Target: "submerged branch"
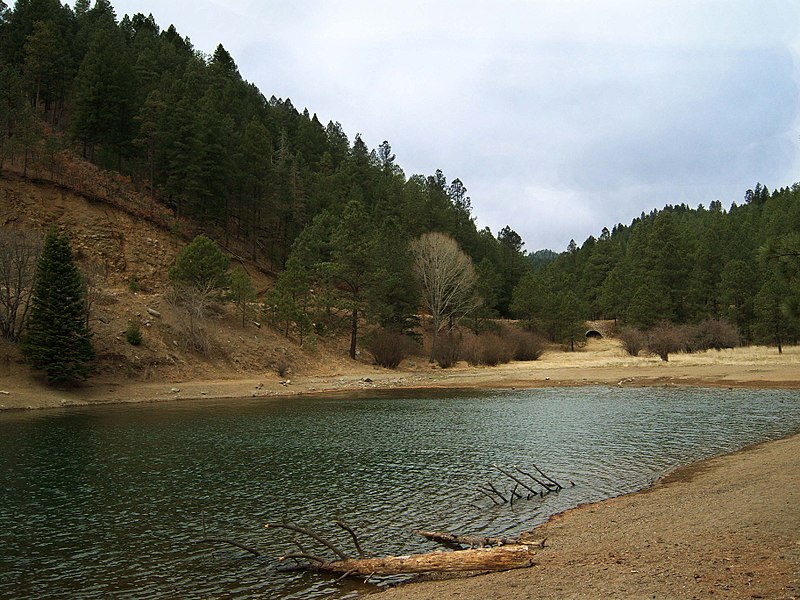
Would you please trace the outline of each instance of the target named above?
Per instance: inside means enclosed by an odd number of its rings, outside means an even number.
[[[364,558],[365,555],[361,547],[358,539],[356,534],[353,529],[342,520],[336,520],[334,523],[339,527],[348,533],[349,533],[352,538],[355,547],[358,553],[360,558]]]
[[[226,538],[212,537],[206,537],[194,541],[194,543],[223,543],[231,545],[237,547],[250,553],[255,556],[259,556],[262,554],[257,549],[250,547],[238,542]]]
[[[266,528],[283,528],[312,538],[333,552],[336,556],[342,560],[347,560],[349,557],[333,543],[313,531],[309,529],[288,523],[267,523],[263,526]]]

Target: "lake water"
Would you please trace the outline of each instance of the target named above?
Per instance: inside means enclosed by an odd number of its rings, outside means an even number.
[[[436,546],[411,534],[413,528],[445,530],[466,534],[511,535],[527,530],[566,508],[640,489],[678,465],[800,431],[800,392],[706,389],[629,389],[593,387],[424,396],[417,392],[366,397],[228,401],[116,406],[0,414],[0,598],[300,598],[354,595],[367,589],[309,573],[275,573],[276,557],[293,549],[287,532],[263,529],[265,522],[287,520],[319,530],[350,550],[348,539],[330,523],[342,517],[359,532],[366,552],[392,554],[432,549]],[[489,480],[506,493],[513,483],[491,467],[493,463],[530,470],[535,463],[555,479],[576,484],[545,498],[496,507],[476,490]],[[257,558],[232,547],[197,545],[205,526],[208,536],[228,537],[260,548],[265,554]]]

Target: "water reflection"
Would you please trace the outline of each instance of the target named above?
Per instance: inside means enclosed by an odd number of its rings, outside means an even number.
[[[154,406],[123,406],[0,416],[0,597],[235,597],[302,598],[349,593],[331,580],[305,574],[274,574],[274,558],[289,548],[288,535],[264,532],[263,522],[285,518],[320,527],[344,546],[350,546],[346,535],[327,524],[341,516],[363,533],[363,545],[376,554],[422,550],[434,547],[409,533],[412,528],[443,529],[475,534],[516,534],[571,506],[637,489],[680,464],[800,430],[800,393],[782,391],[678,390],[590,388],[540,390],[429,397],[415,395],[323,399],[186,403]],[[535,462],[551,474],[578,484],[555,496],[498,508],[474,490],[489,479],[510,490],[511,484],[489,466],[493,463],[528,467]],[[263,558],[254,559],[232,548],[211,549],[191,543],[202,535],[203,515],[210,534],[229,536],[267,550]]]

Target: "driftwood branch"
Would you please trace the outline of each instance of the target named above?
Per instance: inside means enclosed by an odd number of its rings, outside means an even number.
[[[339,560],[312,565],[313,569],[333,573],[362,576],[381,576],[418,573],[472,571],[497,571],[528,567],[533,566],[536,553],[532,546],[521,544],[442,552],[435,552],[403,556],[394,556],[375,558]]]
[[[360,558],[364,558],[365,554],[362,549],[356,534],[352,528],[347,525],[344,521],[340,520],[336,520],[334,523],[339,527],[348,533],[349,533],[353,541],[355,547],[358,553]]]
[[[206,537],[194,541],[194,543],[222,543],[231,545],[246,551],[256,556],[260,556],[261,552],[256,549],[235,541],[226,538],[212,537]]]
[[[287,559],[304,560],[310,561],[319,564],[325,564],[326,562],[330,562],[322,558],[302,552],[298,553],[290,553],[279,557],[278,560],[282,561]]]
[[[518,478],[503,468],[495,464],[491,465],[499,471],[529,491],[535,494],[539,493],[539,491],[534,489]],[[549,489],[546,485],[545,488]]]
[[[493,494],[484,489],[480,487],[476,489],[481,493],[489,497],[495,506],[499,506],[503,504],[503,503],[498,502],[495,498]]]
[[[451,547],[461,547],[465,546],[472,547],[488,547],[520,544],[519,539],[515,538],[491,537],[467,536],[453,534],[446,532],[435,531],[413,530],[414,533],[432,541]]]
[[[309,529],[288,523],[267,523],[263,526],[266,528],[283,528],[309,537],[315,540],[327,548],[337,556],[340,560],[348,560],[349,557],[333,543],[313,531]]]
[[[507,503],[508,501],[502,493],[494,486],[492,482],[487,482],[488,490],[495,494],[496,495],[502,500],[503,504]]]
[[[560,489],[563,489],[563,487],[559,482],[555,480],[550,477],[545,473],[535,464],[533,464],[534,469],[540,473],[544,478],[551,482],[555,485]]]
[[[544,488],[544,492],[545,491],[549,493],[553,491],[558,491],[559,488],[554,486],[539,479],[530,473],[522,470],[519,467],[515,466],[515,470],[521,474],[528,477]],[[539,491],[539,496],[543,495],[543,491]]]

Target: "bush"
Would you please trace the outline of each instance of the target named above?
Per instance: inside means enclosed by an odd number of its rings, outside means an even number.
[[[449,332],[448,334],[438,336],[437,342],[434,346],[432,355],[437,364],[442,368],[450,368],[456,364],[460,358],[461,352],[461,337]]]
[[[176,329],[182,347],[187,350],[199,352],[206,355],[211,349],[211,339],[206,327],[207,313],[211,305],[211,296],[205,291],[190,286],[172,287],[165,296],[166,301],[176,309],[177,324]]]
[[[280,357],[276,362],[276,371],[280,377],[285,378],[289,371],[291,366],[288,358],[284,357]]]
[[[695,344],[699,349],[704,350],[712,349],[719,350],[726,348],[732,348],[738,345],[739,337],[736,328],[729,322],[725,320],[718,320],[708,319],[698,324],[694,329]]]
[[[513,347],[513,359],[519,361],[535,361],[539,359],[544,352],[545,344],[541,337],[533,333],[522,331],[518,329],[513,329],[508,331],[507,335]]]
[[[383,367],[394,369],[400,364],[402,360],[411,354],[413,349],[413,342],[406,336],[396,331],[385,329],[381,329],[374,333],[366,343],[366,349],[371,353],[376,364]]]
[[[628,355],[636,357],[641,350],[646,346],[646,339],[645,335],[641,330],[631,327],[626,327],[619,330],[617,336],[622,343],[623,348]]]
[[[515,345],[512,339],[501,337],[499,334],[489,333],[478,336],[473,336],[465,343],[464,348],[463,357],[470,365],[477,366],[484,365],[491,366],[495,366],[502,363],[508,363],[513,358]]]
[[[648,350],[652,353],[658,355],[662,361],[668,361],[668,355],[681,350],[684,344],[684,340],[682,340],[681,329],[671,324],[667,323],[653,328],[648,334]]]
[[[126,331],[126,338],[129,344],[136,346],[139,346],[142,342],[142,336],[141,329],[138,323],[131,322],[128,327]]]

